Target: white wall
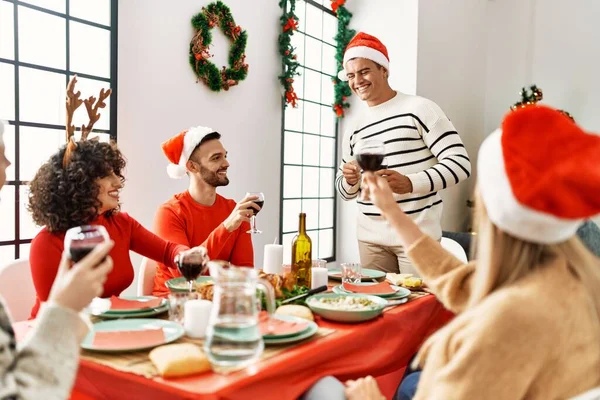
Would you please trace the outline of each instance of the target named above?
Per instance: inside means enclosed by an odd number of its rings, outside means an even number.
[[[359,32],[363,31],[377,37],[386,45],[390,59],[390,85],[395,89],[405,93],[415,94],[417,83],[417,37],[419,4],[418,0],[376,0],[362,1],[358,0],[347,2],[348,10],[354,14],[349,27]],[[359,261],[358,248],[356,237],[356,217],[357,209],[355,201],[345,202],[338,197],[337,262]],[[341,144],[344,127],[352,124],[352,120],[366,105],[361,103],[356,97],[351,96],[351,107],[340,124],[338,145],[340,146],[339,156],[341,160]]]
[[[272,242],[278,234],[279,223],[281,120],[281,94],[277,77],[280,72],[280,60],[277,50],[280,10],[277,2],[270,0],[231,0],[227,2],[237,23],[248,32],[247,61],[250,65],[248,78],[227,92],[213,93],[203,84],[198,84],[188,61],[188,48],[193,32],[189,21],[209,0],[179,0],[175,2],[159,0],[129,0],[119,2],[118,126],[119,146],[128,159],[126,174],[127,181],[123,194],[123,209],[150,229],[158,206],[174,194],[186,189],[188,180],[172,181],[166,174],[167,161],[160,148],[160,143],[182,130],[195,125],[209,126],[221,133],[231,164],[229,171],[230,186],[218,189],[220,194],[238,200],[248,191],[263,191],[266,199],[265,208],[258,217],[258,226],[264,233],[254,237],[255,263],[260,266],[263,256],[263,244]],[[210,49],[217,61],[225,62],[228,49],[225,37],[213,28],[214,46]],[[135,254],[132,258],[136,269],[142,259]]]

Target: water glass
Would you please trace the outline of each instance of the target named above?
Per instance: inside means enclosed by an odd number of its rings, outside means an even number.
[[[361,263],[341,263],[342,278],[342,282],[344,283],[357,284],[361,282],[361,275],[362,277],[361,268]]]
[[[185,303],[189,300],[193,300],[198,299],[198,293],[180,292],[172,292],[168,294],[169,316],[169,320],[178,323],[182,325],[184,324],[185,310]]]

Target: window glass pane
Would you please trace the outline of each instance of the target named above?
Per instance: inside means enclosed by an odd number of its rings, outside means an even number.
[[[337,76],[337,63],[335,58],[336,48],[328,45],[323,45],[322,62],[322,71],[333,76]]]
[[[334,182],[335,176],[334,174],[335,170],[327,168],[320,168],[320,183],[319,187],[321,197],[334,197]]]
[[[77,80],[76,89],[82,93],[81,98],[85,99],[93,96],[97,99],[102,88],[106,90],[110,88],[110,83],[102,81],[95,80],[78,77]],[[108,130],[110,126],[110,103],[112,95],[105,100],[106,106],[105,108],[99,110],[101,117],[94,125],[94,129],[104,129]],[[74,115],[73,122],[76,127],[81,127],[84,123],[86,126],[89,122],[89,118],[84,103],[77,110]]]
[[[321,48],[321,42],[317,40],[307,36],[305,42],[305,66],[312,68],[312,69],[321,70],[321,57],[322,53]]]
[[[307,217],[306,222],[306,229],[309,230],[318,228],[319,220],[319,208],[318,210],[319,204],[319,200],[314,199],[306,200],[306,199],[302,201],[302,212],[306,213]]]
[[[65,97],[66,79],[65,75],[22,67],[19,67],[20,117],[21,121],[63,125],[65,124]]]
[[[284,163],[289,164],[302,164],[302,135],[298,133],[290,132],[285,132],[284,155]]]
[[[318,250],[319,244],[319,231],[315,230],[307,232],[308,236],[311,238],[312,248],[312,259],[316,259],[318,254],[319,248]]]
[[[69,12],[71,16],[109,26],[111,21],[110,14],[111,11],[110,0],[70,0],[69,7],[70,7]]]
[[[319,233],[319,248],[318,257],[323,259],[328,258],[333,256],[334,243],[333,238],[333,229],[329,229],[327,230],[321,230]]]
[[[0,265],[3,265],[15,259],[15,246],[11,245],[6,245],[4,246],[0,246]]]
[[[110,75],[110,31],[108,30],[70,21],[70,67],[72,71],[108,78]]]
[[[21,2],[34,5],[39,7],[58,12],[62,13],[66,12],[65,0],[24,0]]]
[[[326,105],[333,104],[334,100],[334,88],[331,76],[325,75],[321,75],[321,103]]]
[[[302,193],[302,167],[290,166],[284,166],[284,198],[292,198],[301,197]]]
[[[284,125],[286,129],[294,130],[298,131],[302,131],[302,120],[304,101],[298,101],[296,109],[289,104],[285,109],[285,120]]]
[[[0,191],[0,221],[3,221],[0,224],[0,241],[15,240],[15,187],[13,186],[5,185]],[[14,259],[14,255],[11,259]]]
[[[320,102],[321,82],[320,73],[310,70],[305,70],[304,81],[304,100],[310,100],[316,102]]]
[[[298,25],[298,30],[304,32],[305,30],[305,15],[306,3],[303,1],[296,1],[296,5],[295,12],[296,16],[299,18]]]
[[[334,199],[324,199],[320,201],[319,216],[319,228],[332,228],[334,224]]]
[[[20,6],[18,12],[19,24],[18,28],[19,54],[19,61],[51,67],[64,69],[66,65],[66,26],[65,19],[39,11]]]
[[[298,217],[301,211],[301,200],[283,200],[283,232],[292,232],[298,229]]]
[[[20,186],[20,227],[20,234],[19,232],[20,239],[32,239],[37,233],[41,228],[37,226],[33,221],[30,213],[27,209],[29,192],[29,186]]]
[[[333,137],[335,136],[335,128],[336,124],[335,115],[331,107],[323,106],[321,108],[320,131],[321,135]]]
[[[14,8],[13,4],[4,1],[0,1],[0,58],[4,58],[14,60]]]
[[[296,236],[297,232],[282,235],[283,253],[283,263],[286,264],[290,264],[291,262],[291,256],[292,242],[294,237]]]
[[[5,155],[11,164],[6,170],[6,180],[14,180],[15,178],[15,130],[14,126],[10,125],[5,125],[5,129],[3,137],[5,148]]]
[[[294,32],[294,33],[291,38],[291,43],[295,50],[294,49],[294,53],[297,57],[297,60],[300,65],[304,65],[304,41],[305,35],[302,34],[298,32]]]
[[[308,135],[304,135],[303,152],[303,164],[308,165],[312,165],[319,166],[319,147],[320,139],[318,136]]]
[[[302,174],[302,197],[317,197],[319,194],[319,168],[315,167],[303,167]]]
[[[31,244],[24,244],[20,245],[20,259],[27,258],[29,258],[29,254],[31,246]]]
[[[335,167],[335,138],[328,138],[322,137],[320,141],[320,166]]]
[[[2,91],[2,95],[0,95],[0,120],[15,120],[15,88],[14,84],[15,80],[14,71],[14,66],[10,64],[0,63],[0,90]]]
[[[49,159],[49,157],[57,151],[59,147],[65,145],[65,130],[25,127],[20,127],[20,179],[28,181],[32,180],[35,174],[41,165]]]
[[[308,6],[306,9],[306,33],[321,40],[322,34],[322,17],[323,11],[313,6]]]
[[[320,125],[320,106],[316,104],[305,102],[304,105],[305,109],[304,116],[304,132],[316,134],[320,133],[319,127]]]
[[[336,40],[334,39],[337,34],[338,25],[337,18],[327,13],[323,13],[323,40],[331,44],[336,45]]]
[[[304,97],[304,68],[300,67],[296,70],[301,74],[292,78],[294,79],[293,86],[295,91],[298,98],[303,99]]]

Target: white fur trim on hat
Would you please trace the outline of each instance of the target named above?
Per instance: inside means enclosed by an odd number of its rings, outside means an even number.
[[[216,132],[212,129],[207,127],[198,126],[189,128],[185,134],[183,149],[178,165],[170,164],[167,167],[167,174],[173,179],[181,179],[185,176],[187,171],[186,164],[197,145],[203,140],[206,135]]]
[[[564,219],[532,209],[519,203],[514,194],[506,173],[501,140],[501,130],[497,129],[482,143],[478,156],[478,184],[480,193],[491,221],[502,230],[522,240],[545,244],[552,244],[564,241],[575,235],[578,228],[584,221],[580,219]]]
[[[389,69],[389,62],[385,55],[381,52],[377,50],[370,47],[364,46],[356,46],[348,49],[344,54],[343,63],[344,69],[338,72],[338,78],[343,81],[348,81],[347,75],[345,69],[348,61],[355,58],[364,58],[372,61],[380,65],[385,68],[388,72],[388,77],[390,72]]]

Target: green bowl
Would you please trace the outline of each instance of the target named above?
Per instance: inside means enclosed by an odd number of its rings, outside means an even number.
[[[188,292],[188,281],[183,277],[174,278],[166,281],[165,286],[172,292]],[[201,276],[196,279],[196,283],[208,282],[213,281],[213,278],[209,276]]]
[[[326,319],[334,321],[351,323],[367,321],[375,318],[380,315],[387,304],[386,300],[376,296],[359,294],[343,294],[327,293],[312,296],[306,300],[306,304],[314,313]],[[365,298],[373,302],[374,305],[362,310],[344,310],[325,307],[319,302],[319,299],[326,298],[338,299],[347,297]]]

